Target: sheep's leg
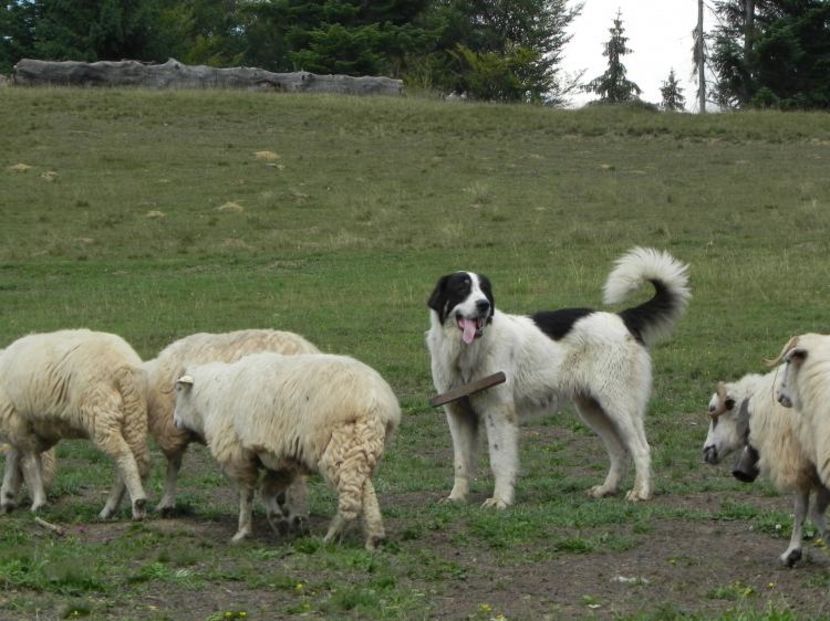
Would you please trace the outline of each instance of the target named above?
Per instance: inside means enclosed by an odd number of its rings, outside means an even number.
[[[238,526],[237,533],[233,536],[232,543],[237,543],[248,537],[252,534],[252,511],[254,495],[254,486],[240,485],[240,502]]]
[[[820,487],[816,494],[814,503],[810,511],[810,517],[812,522],[818,530],[818,536],[826,543],[830,543],[830,531],[828,533],[825,515],[828,505],[830,505],[830,489],[824,487]]]
[[[150,455],[147,443],[147,428],[146,409],[141,409],[141,418],[127,416],[122,429],[123,438],[130,451],[131,460],[127,459],[127,469],[122,471],[132,502],[133,519],[143,519],[146,515],[146,495],[144,491],[144,484],[147,480],[150,472]],[[133,404],[133,408],[142,407],[143,401],[139,404]],[[135,472],[132,468],[135,463]]]
[[[181,451],[166,455],[167,462],[163,496],[155,509],[163,516],[169,516],[174,513],[176,505],[175,497],[176,493],[177,477],[182,464],[183,452]]]
[[[464,408],[456,402],[445,405],[446,415],[452,439],[454,458],[454,482],[452,490],[446,500],[456,502],[466,502],[469,492],[471,482],[475,474],[477,455],[478,434],[479,422],[475,413]]]
[[[125,494],[127,488],[125,484],[118,468],[115,468],[114,477],[114,482],[110,489],[108,497],[104,507],[99,514],[99,518],[105,520],[112,518],[116,514]]]
[[[43,470],[40,452],[24,452],[21,456],[20,463],[24,479],[29,490],[32,502],[31,511],[35,512],[47,504],[45,489],[43,478]]]
[[[285,471],[266,470],[260,488],[260,494],[266,509],[266,515],[268,522],[275,534],[284,535],[288,533],[291,528],[291,523],[290,519],[291,507],[286,505],[287,489],[292,482],[293,473]]]
[[[365,546],[367,550],[372,551],[376,549],[385,539],[385,531],[383,525],[379,506],[373,485],[371,479],[367,478],[364,483],[363,492],[363,516],[365,529],[367,537]]]
[[[577,410],[583,420],[600,438],[604,444],[610,461],[610,467],[603,484],[592,487],[589,491],[590,495],[597,498],[615,494],[618,490],[620,482],[624,474],[626,465],[626,449],[613,423],[597,401],[588,397],[578,396],[573,399]]]
[[[9,446],[6,454],[3,481],[0,490],[0,513],[9,513],[17,506],[17,502],[22,484],[22,468],[20,454],[16,448]]]
[[[794,505],[794,521],[789,546],[779,558],[782,564],[791,567],[802,558],[802,540],[803,524],[807,514],[809,499],[809,491],[805,492],[799,492],[795,494]]]
[[[94,431],[93,440],[96,446],[111,457],[115,463],[121,478],[131,498],[133,519],[140,520],[146,516],[146,495],[143,489],[141,471],[132,450],[120,432],[102,424]],[[98,412],[94,419],[100,422],[110,419],[115,419],[114,415],[108,412]],[[115,495],[118,484],[117,479],[110,494],[110,499]],[[101,514],[103,516],[107,508],[106,504]]]
[[[364,505],[366,483],[384,448],[384,430],[373,420],[363,420],[353,424],[344,425],[334,429],[329,443],[318,464],[319,469],[328,482],[336,487],[338,494],[338,510],[323,541],[329,543],[340,538],[347,526],[356,519]],[[371,513],[367,519],[375,530],[380,515],[373,489],[370,482],[369,487],[371,491],[368,506]]]

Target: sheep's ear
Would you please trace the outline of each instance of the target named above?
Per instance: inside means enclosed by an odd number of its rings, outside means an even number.
[[[807,350],[803,348],[795,348],[788,354],[787,359],[788,362],[795,365],[796,368],[800,367],[806,359],[808,354]]]
[[[188,375],[184,375],[176,380],[176,387],[185,387],[189,388],[193,386],[194,382],[192,376]]]

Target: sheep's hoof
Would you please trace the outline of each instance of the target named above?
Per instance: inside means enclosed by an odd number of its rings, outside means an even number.
[[[788,553],[783,554],[780,558],[783,565],[787,567],[793,567],[796,563],[802,559],[802,550],[799,548],[797,548],[792,550]]]
[[[232,537],[231,542],[233,544],[238,544],[244,541],[250,534],[248,531],[239,531]]]
[[[292,529],[295,533],[304,534],[308,534],[310,530],[307,519],[302,516],[294,516],[291,520]]]
[[[156,511],[161,517],[166,518],[170,518],[175,516],[176,512],[176,508],[175,504],[170,505],[168,504],[160,504],[156,506]]]
[[[41,509],[46,506],[46,502],[40,502],[42,503],[32,504],[32,505],[30,509],[31,513],[36,513]]]
[[[283,517],[283,518],[274,521],[276,531],[278,535],[283,536],[287,535],[291,530],[290,523],[288,519]]]
[[[13,503],[10,503],[6,504],[0,505],[0,514],[8,514],[12,512],[16,507],[17,506]]]
[[[134,520],[143,520],[146,516],[146,506],[147,502],[146,499],[141,498],[134,501],[132,509],[132,515]]]
[[[365,545],[366,550],[372,552],[378,550],[383,543],[384,543],[386,538],[385,535],[373,535],[368,538]]]

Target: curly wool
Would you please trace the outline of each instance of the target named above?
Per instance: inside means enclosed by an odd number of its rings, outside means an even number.
[[[186,369],[194,384],[179,393],[175,417],[190,427],[203,432],[212,454],[233,479],[246,486],[255,480],[258,465],[277,471],[320,473],[338,493],[338,511],[326,539],[337,537],[345,524],[364,512],[367,531],[367,547],[372,548],[383,536],[382,523],[370,477],[383,453],[386,441],[400,424],[400,408],[392,389],[375,370],[352,358],[325,354],[288,356],[269,353],[251,354],[232,365],[216,363]]]
[[[81,329],[29,335],[17,340],[0,353],[0,428],[10,444],[21,452],[22,460],[49,449],[62,438],[90,438],[99,449],[113,458],[133,500],[133,517],[143,517],[143,506],[146,499],[141,482],[149,472],[150,460],[147,446],[146,379],[139,356],[124,340],[116,335]],[[122,489],[117,480],[105,509],[106,517],[116,508]]]
[[[143,363],[148,375],[148,392],[147,397],[149,430],[168,462],[168,469],[164,495],[157,508],[162,511],[171,509],[175,506],[176,482],[182,458],[193,436],[189,431],[176,429],[173,419],[175,404],[175,380],[183,374],[186,367],[212,362],[233,362],[251,353],[268,351],[289,355],[319,353],[318,349],[303,337],[291,332],[266,329],[249,329],[222,333],[196,333],[177,340],[163,349],[156,358]]]

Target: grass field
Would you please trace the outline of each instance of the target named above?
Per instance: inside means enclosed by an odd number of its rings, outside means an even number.
[[[755,371],[795,332],[826,331],[830,289],[830,115],[771,112],[694,116],[607,109],[571,111],[402,99],[365,99],[236,93],[5,89],[0,94],[0,345],[29,332],[82,326],[119,333],[148,359],[174,339],[193,332],[269,326],[299,332],[325,350],[352,355],[379,369],[397,392],[405,413],[402,426],[375,479],[390,541],[381,553],[367,554],[357,531],[338,547],[319,542],[336,503],[331,492],[314,482],[310,537],[277,539],[257,513],[254,541],[231,547],[236,515],[234,491],[198,446],[185,459],[178,518],[98,522],[112,466],[85,442],[64,442],[59,448],[61,471],[44,517],[69,531],[59,538],[38,527],[24,510],[0,518],[0,620],[67,618],[185,620],[308,618],[413,619],[796,619],[830,617],[830,552],[807,543],[809,559],[793,571],[774,564],[789,537],[790,501],[762,483],[743,487],[724,468],[705,467],[699,455],[706,431],[705,405],[716,381]],[[493,486],[484,455],[470,506],[437,504],[451,487],[451,443],[444,417],[426,404],[432,388],[423,336],[429,322],[425,301],[440,274],[470,268],[492,278],[497,306],[508,313],[601,304],[601,287],[613,260],[633,245],[659,246],[690,264],[694,299],[673,339],[653,351],[655,383],[646,429],[653,449],[657,495],[651,503],[631,506],[621,498],[589,500],[584,491],[602,477],[608,464],[601,444],[568,409],[523,426],[517,506],[499,513],[478,508]],[[163,464],[158,457],[148,491],[158,498]]]

